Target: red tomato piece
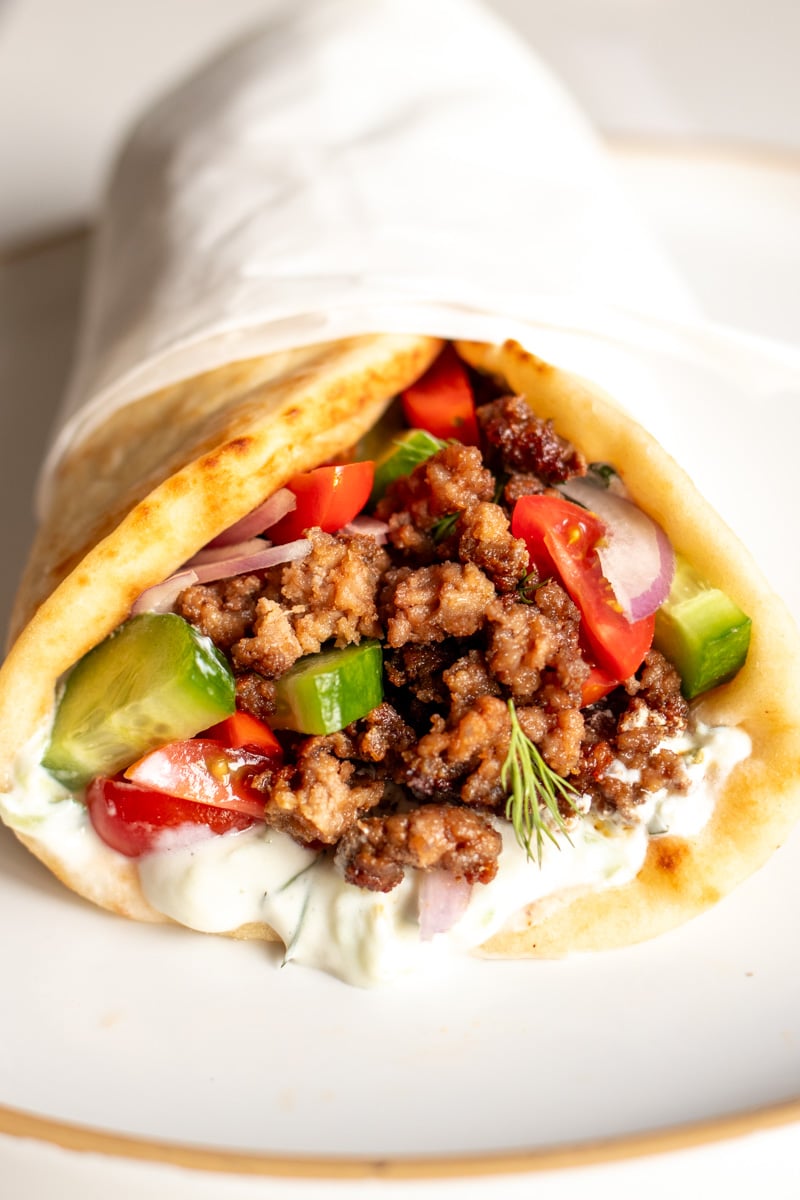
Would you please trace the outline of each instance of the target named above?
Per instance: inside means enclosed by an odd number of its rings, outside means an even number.
[[[616,680],[625,680],[637,670],[654,638],[655,615],[630,623],[619,606],[610,584],[603,574],[596,550],[598,543],[605,535],[605,525],[596,515],[559,496],[533,495],[523,497],[516,503],[512,516],[511,533],[525,540],[533,567],[541,574],[557,576],[581,612],[584,635],[590,651],[597,664]]]
[[[237,710],[234,714],[209,729],[199,737],[220,742],[227,748],[251,750],[278,762],[282,761],[283,754],[280,742],[267,724],[251,714]]]
[[[581,707],[587,707],[606,695],[617,687],[620,681],[598,666],[590,666],[590,672],[583,685],[581,697]]]
[[[274,765],[274,760],[245,749],[228,749],[219,742],[208,739],[197,738],[190,740],[170,743],[155,750],[124,771],[126,779],[141,786],[196,803],[227,809],[264,819],[264,798],[247,783],[251,776]]]
[[[128,857],[136,857],[155,850],[164,831],[182,826],[207,827],[210,835],[248,828],[255,823],[255,818],[241,813],[184,800],[116,778],[97,778],[90,783],[87,790],[87,806],[92,824],[99,837],[109,846]]]
[[[374,462],[364,461],[318,468],[296,476],[286,485],[297,497],[297,507],[265,532],[272,542],[284,543],[301,538],[307,529],[316,526],[329,533],[337,531],[359,514],[369,500],[374,478]]]
[[[413,428],[420,428],[443,440],[455,439],[467,445],[478,445],[480,440],[471,385],[467,371],[453,347],[449,344],[422,377],[402,393],[401,400],[406,422]]]

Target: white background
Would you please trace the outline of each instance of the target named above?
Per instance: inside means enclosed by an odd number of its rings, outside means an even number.
[[[83,219],[95,202],[109,152],[128,118],[178,71],[198,61],[230,33],[244,27],[275,7],[275,0],[5,0],[0,0],[0,243],[66,221]],[[792,0],[527,0],[494,0],[493,7],[533,43],[602,130],[615,134],[694,138],[800,151],[797,57],[800,44],[800,6]]]

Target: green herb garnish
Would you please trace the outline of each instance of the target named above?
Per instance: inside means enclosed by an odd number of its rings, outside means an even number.
[[[286,944],[284,955],[281,966],[287,965],[294,957],[303,929],[308,912],[311,898],[311,887],[306,890],[297,924],[289,940]],[[308,864],[299,871],[276,890],[275,895],[288,890],[297,880],[318,866],[324,855],[319,854]]]
[[[458,521],[462,515],[461,511],[457,511],[445,515],[434,522],[429,531],[433,539],[437,543],[444,540],[452,534]]]
[[[509,478],[508,474],[500,471],[495,478],[495,488],[493,496],[493,503],[500,504],[503,497],[504,491]]]
[[[603,462],[594,462],[589,464],[588,471],[600,482],[604,488],[609,488],[613,481],[619,479],[619,474],[614,467],[607,463]]]
[[[539,574],[535,569],[530,571],[520,580],[516,586],[517,597],[520,602],[527,605],[532,605],[535,601],[535,593],[545,580]]]
[[[557,838],[545,818],[545,810],[552,818],[556,828],[570,840],[565,822],[558,805],[559,798],[564,799],[574,810],[576,806],[573,798],[579,794],[575,788],[547,765],[538,749],[521,728],[513,700],[508,700],[508,707],[511,723],[511,735],[508,752],[501,771],[501,784],[509,792],[505,812],[506,818],[512,823],[517,841],[526,852],[529,859],[534,857],[532,845],[535,836],[537,861],[540,867],[545,834],[557,847]]]

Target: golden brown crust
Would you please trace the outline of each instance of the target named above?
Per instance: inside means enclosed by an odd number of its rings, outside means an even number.
[[[676,549],[690,561],[701,564],[707,580],[726,591],[753,620],[753,636],[746,665],[733,682],[706,695],[694,704],[696,713],[707,724],[740,725],[752,739],[752,756],[735,768],[718,801],[710,825],[693,841],[652,840],[644,867],[634,881],[623,887],[572,897],[556,908],[551,904],[530,911],[528,925],[499,933],[484,948],[489,954],[557,956],[575,950],[593,950],[636,942],[655,936],[708,908],[760,866],[786,838],[800,815],[800,644],[795,626],[783,603],[772,593],[750,555],[704,499],[684,471],[642,428],[595,386],[541,362],[513,342],[501,347],[460,344],[459,351],[475,366],[503,377],[514,391],[525,394],[538,415],[554,420],[559,433],[578,444],[589,459],[623,465],[625,482],[633,498],[663,525]]]
[[[94,480],[95,464],[125,438],[125,413],[96,432],[62,468],[56,481],[53,512],[39,539],[17,605],[17,626],[23,630],[0,675],[0,766],[6,780],[18,745],[29,737],[50,708],[57,676],[123,618],[137,592],[166,576],[200,546],[290,477],[354,443],[391,395],[424,370],[440,345],[432,339],[372,338],[233,366],[142,400],[127,413],[137,447],[133,459]],[[701,699],[695,707],[704,722],[742,725],[752,739],[753,755],[733,771],[707,830],[690,843],[667,838],[651,842],[645,865],[635,880],[620,888],[561,897],[535,908],[484,946],[486,954],[519,957],[619,946],[652,937],[705,909],[754,871],[784,839],[800,814],[800,651],[794,624],[749,557],[676,463],[602,391],[535,358],[513,343],[497,348],[471,343],[458,347],[472,365],[500,375],[591,458],[622,464],[629,492],[665,527],[676,547],[753,617],[753,640],[747,664],[735,681]],[[123,859],[113,879],[75,879],[68,864],[29,835],[20,838],[66,884],[95,903],[138,919],[163,920],[144,900],[134,865]],[[248,925],[230,935],[275,939],[268,926]],[[50,586],[56,589],[36,610]]]
[[[42,523],[17,597],[11,631],[18,633],[0,673],[0,790],[10,787],[15,756],[52,710],[56,682],[71,665],[126,617],[135,598],[145,588],[164,579],[206,542],[251,509],[292,476],[350,447],[377,419],[391,398],[426,369],[442,345],[429,337],[376,335],[311,347],[231,365],[169,388],[119,411],[63,461],[55,477],[49,514]],[[162,920],[144,899],[134,865],[120,856],[117,871],[102,879],[81,877],[57,851],[29,833],[19,837],[68,887],[105,908],[140,919]]]

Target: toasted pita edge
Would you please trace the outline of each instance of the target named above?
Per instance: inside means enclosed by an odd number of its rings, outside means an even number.
[[[144,589],[165,579],[197,550],[295,475],[349,449],[376,421],[395,395],[423,373],[443,345],[435,338],[411,335],[371,335],[232,364],[167,388],[117,411],[68,457],[56,473],[50,514],[41,525],[17,598],[14,622],[17,634],[0,672],[0,792],[12,788],[18,752],[52,716],[58,680],[76,661],[126,618],[135,599]],[[116,869],[91,878],[75,871],[68,855],[29,828],[14,831],[21,842],[69,888],[103,908],[141,920],[165,920],[145,900],[133,861],[115,855]],[[260,935],[276,936],[265,926]]]
[[[753,636],[747,663],[734,681],[695,701],[697,716],[706,723],[738,725],[751,736],[752,754],[734,769],[722,791],[709,825],[695,839],[658,838],[650,842],[645,863],[634,880],[620,887],[554,896],[524,911],[479,949],[490,957],[553,957],[628,945],[654,937],[704,911],[761,866],[786,837],[800,816],[800,640],[788,611],[770,589],[752,559],[670,455],[598,387],[546,363],[511,342],[501,347],[459,342],[459,352],[475,368],[501,376],[514,391],[525,395],[538,415],[552,419],[558,432],[576,443],[589,458],[612,462],[621,470],[633,498],[663,525],[676,548],[733,598],[753,619]],[[327,377],[314,378],[313,369],[301,389],[290,387],[291,407],[300,409],[303,446],[280,430],[267,435],[258,423],[248,430],[260,450],[260,491],[237,488],[236,478],[247,458],[225,441],[162,482],[133,508],[106,540],[88,552],[26,627],[0,675],[0,764],[20,743],[19,728],[32,730],[51,704],[55,679],[88,647],[64,612],[73,602],[87,623],[93,619],[90,592],[102,580],[103,620],[92,627],[95,642],[124,618],[135,594],[167,574],[197,548],[293,475],[348,447],[376,419],[385,400],[354,401],[362,389],[341,380],[341,401],[323,427],[313,417]],[[68,887],[101,906],[139,920],[167,921],[148,904],[141,890],[135,865],[119,856],[119,870],[112,878],[88,880],[71,876],[69,864],[30,834],[17,835]],[[146,543],[199,481],[202,495],[211,479],[216,487],[233,486],[238,500],[221,514],[206,507],[196,536],[171,542],[169,549],[154,555]],[[423,371],[439,346],[427,338],[409,351],[402,368],[378,374],[397,390]],[[48,673],[34,686],[34,702],[23,705],[24,724],[13,718],[13,691],[38,661]],[[228,932],[228,937],[276,939],[275,932],[256,922]],[[140,547],[144,561],[131,563],[131,546]],[[269,406],[270,415],[281,422],[282,407]],[[62,649],[58,633],[69,635],[70,649]]]
[[[632,498],[664,527],[676,550],[697,566],[710,583],[724,590],[753,620],[752,640],[746,664],[734,680],[697,699],[692,706],[698,718],[709,725],[735,725],[751,738],[752,754],[733,769],[718,798],[711,821],[697,837],[687,840],[667,836],[650,840],[644,865],[629,884],[549,900],[531,907],[482,947],[488,955],[557,957],[573,952],[622,946],[652,938],[706,910],[758,869],[785,840],[800,817],[800,638],[787,608],[769,587],[756,563],[675,460],[611,398],[595,385],[544,362],[512,341],[500,347],[463,342],[457,348],[472,366],[503,378],[513,391],[524,395],[538,416],[553,420],[556,431],[576,444],[590,460],[611,462],[621,473]]]

